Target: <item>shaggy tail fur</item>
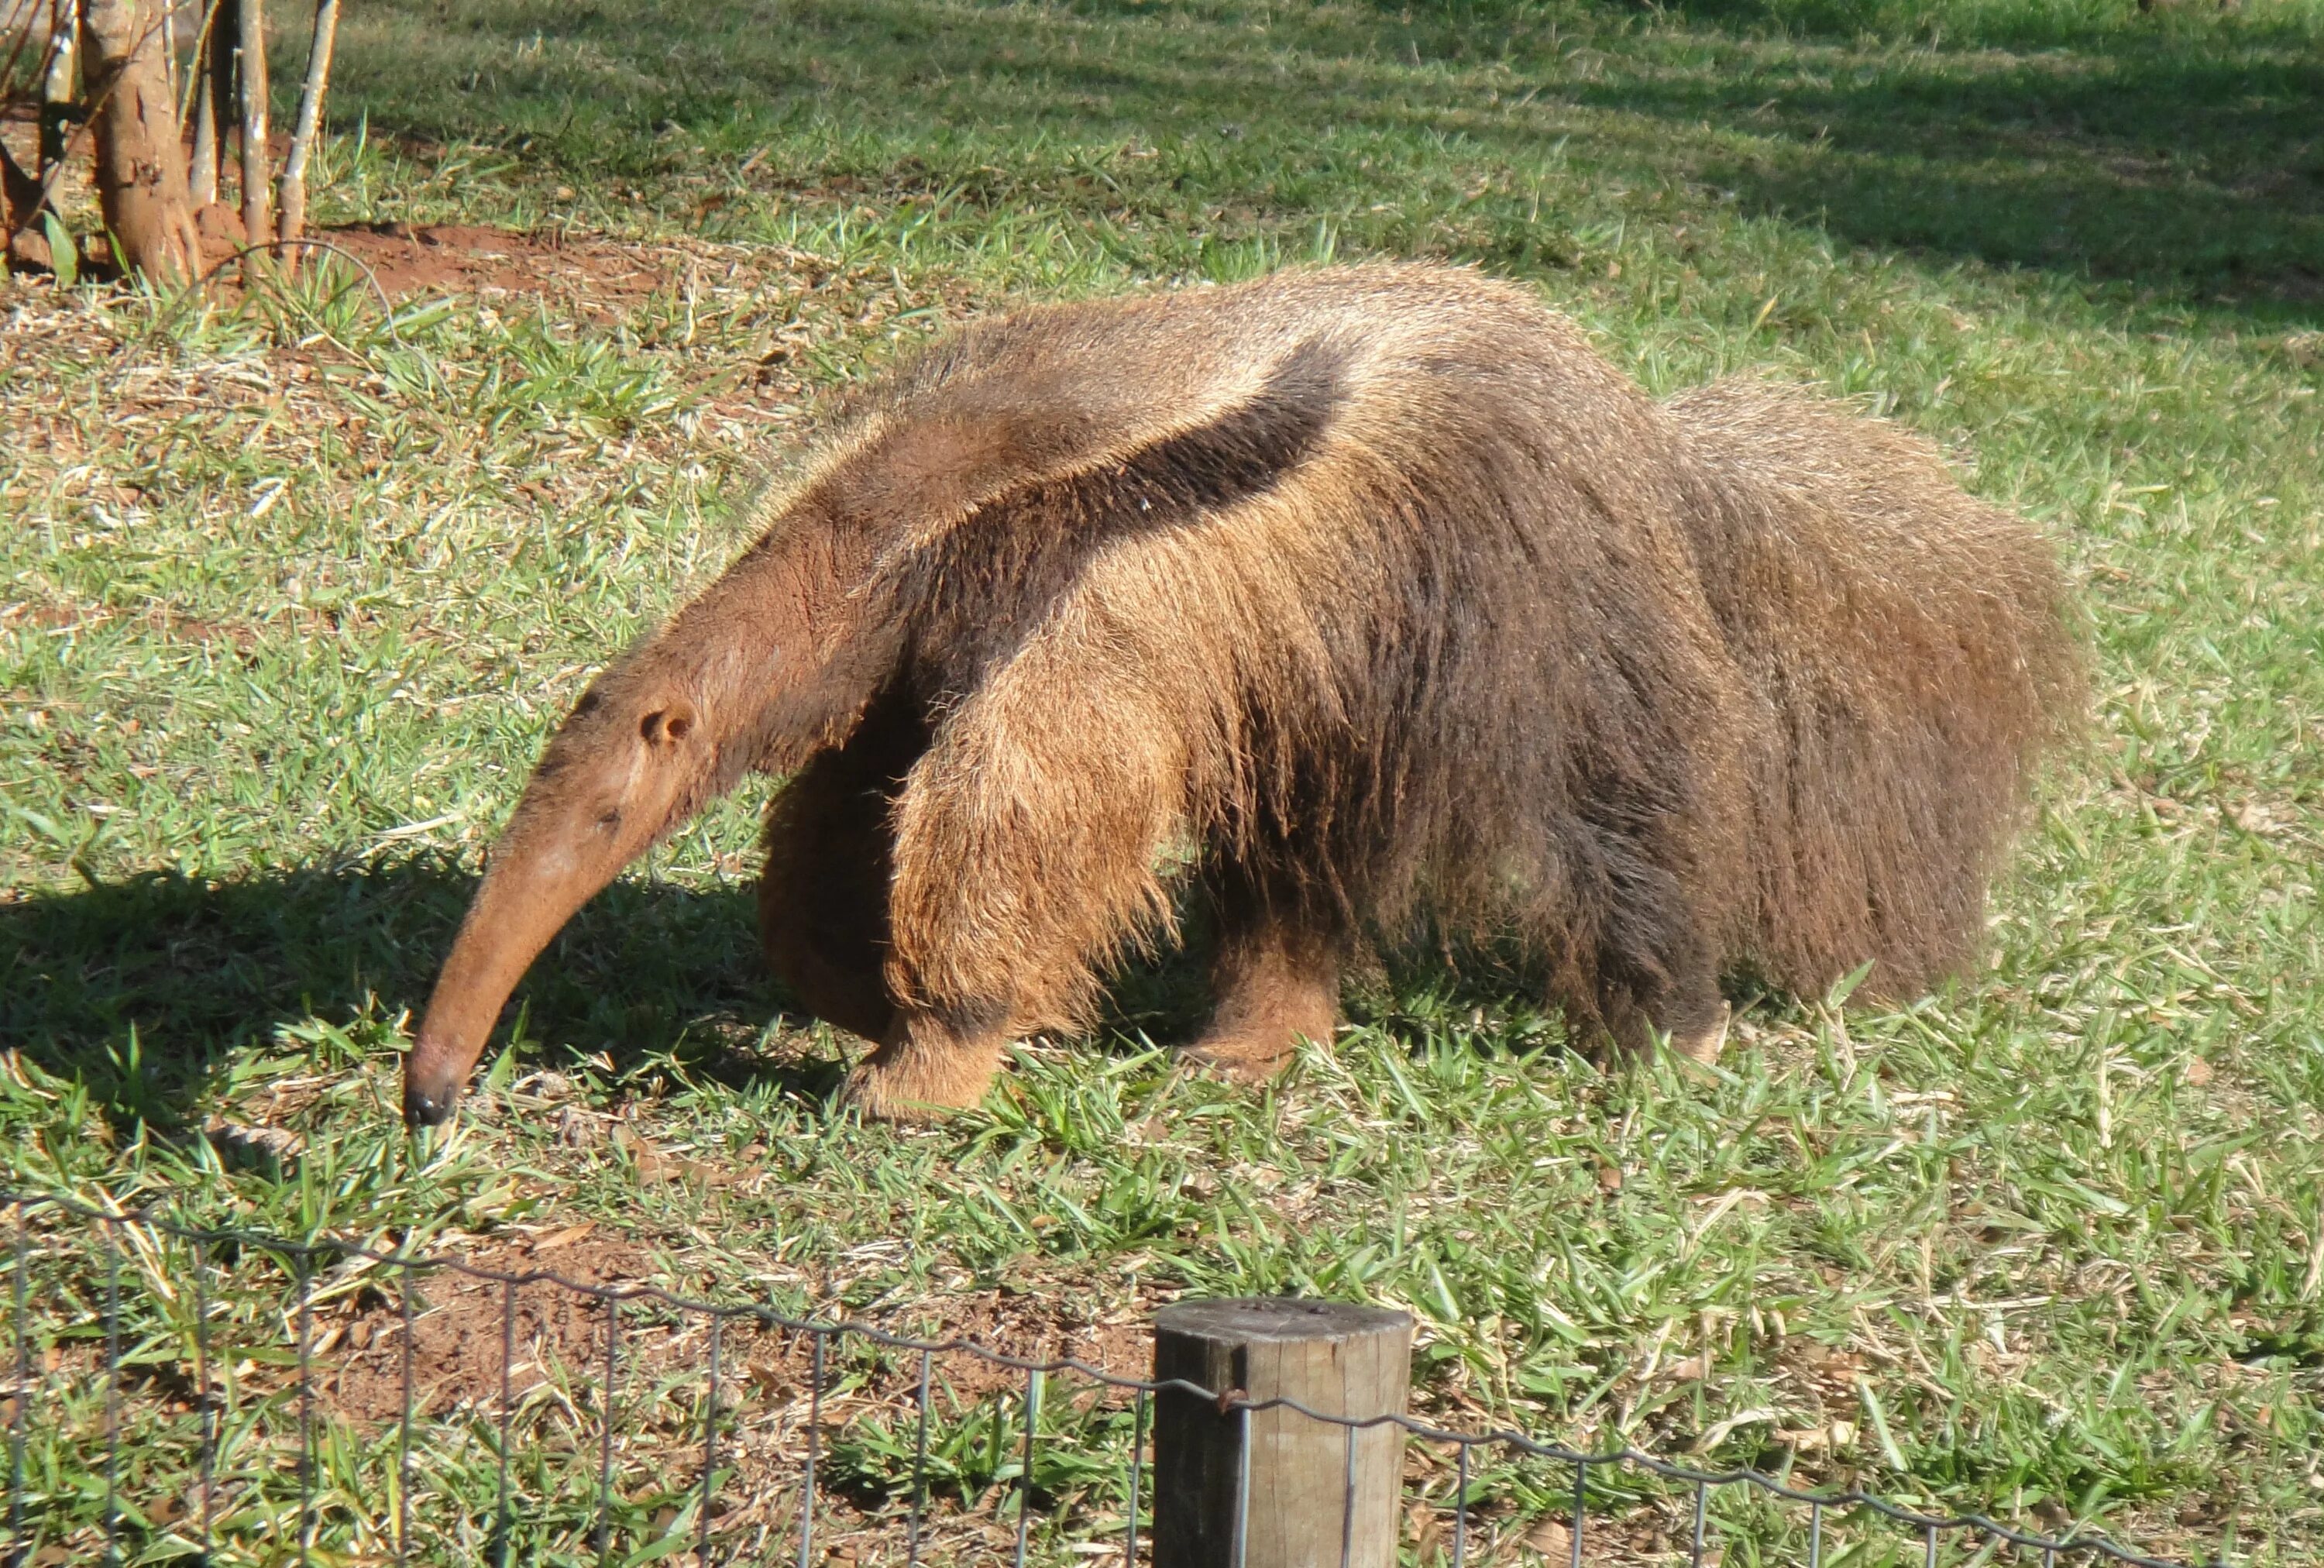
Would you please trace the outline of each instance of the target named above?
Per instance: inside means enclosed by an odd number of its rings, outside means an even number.
[[[1730,934],[1730,950],[1750,953],[1769,980],[1797,994],[1815,995],[1868,957],[1868,995],[1909,995],[1958,967],[1978,945],[1987,876],[2022,813],[2034,757],[2078,719],[2082,677],[2063,576],[2048,545],[2018,520],[1965,493],[1927,441],[1795,390],[1731,379],[1680,394],[1665,406],[1692,451],[1702,495],[1688,519],[1706,595],[1757,702],[1749,761],[1755,898],[1737,911],[1751,928]]]

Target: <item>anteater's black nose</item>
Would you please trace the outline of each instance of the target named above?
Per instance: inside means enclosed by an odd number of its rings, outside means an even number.
[[[440,1125],[450,1119],[456,1102],[456,1093],[452,1090],[432,1091],[415,1084],[406,1083],[404,1096],[404,1114],[407,1124],[414,1128]]]

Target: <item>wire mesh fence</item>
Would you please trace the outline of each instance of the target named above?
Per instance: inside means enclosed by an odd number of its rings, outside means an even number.
[[[1157,1401],[1197,1400],[1242,1432],[1229,1568],[1252,1568],[1245,1545],[1275,1494],[1252,1467],[1254,1418],[1277,1411],[1344,1430],[1346,1505],[1304,1561],[1355,1563],[1358,1434],[1397,1430],[1392,1560],[1425,1568],[1493,1561],[1861,1566],[2096,1562],[2179,1568],[2093,1533],[2052,1538],[1979,1516],[1929,1514],[1854,1490],[1820,1490],[1757,1470],[1710,1471],[1632,1450],[1585,1453],[1511,1431],[1453,1432],[1401,1414],[1353,1421],[1290,1399],[1117,1374],[1068,1356],[1044,1360],[626,1283],[482,1267],[452,1256],[183,1223],[152,1209],[114,1212],[70,1198],[0,1192],[10,1318],[5,1565],[32,1568],[70,1563],[670,1564],[1175,1562],[1169,1537],[1193,1538],[1154,1485]]]

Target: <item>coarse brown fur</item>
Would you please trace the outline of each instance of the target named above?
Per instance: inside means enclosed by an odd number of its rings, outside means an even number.
[[[792,779],[770,813],[761,910],[770,958],[807,1006],[879,1043],[850,1091],[872,1113],[973,1102],[1010,1038],[1085,1021],[1106,969],[1129,945],[1173,936],[1173,875],[1198,878],[1218,910],[1217,1019],[1197,1050],[1227,1069],[1259,1073],[1335,1023],[1340,965],[1360,943],[1429,931],[1521,946],[1569,1016],[1623,1040],[1713,1049],[1725,1015],[1718,980],[1738,964],[1809,993],[1868,961],[1874,992],[1914,992],[1960,964],[1978,940],[1985,886],[2023,806],[2034,758],[2080,700],[2062,582],[2049,549],[2021,521],[1967,496],[1925,442],[1792,390],[1728,381],[1656,405],[1530,295],[1463,270],[1376,266],[1286,273],[1237,287],[1030,310],[964,330],[848,401],[800,482],[766,503],[764,536],[718,582],[597,680],[548,748],[456,944],[411,1060],[407,1104],[423,1121],[445,1115],[510,986],[570,912],[649,844],[753,769]]]

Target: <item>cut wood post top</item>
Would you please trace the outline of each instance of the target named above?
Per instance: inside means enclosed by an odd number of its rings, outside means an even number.
[[[1161,1307],[1156,1314],[1157,1332],[1195,1338],[1239,1342],[1329,1340],[1409,1332],[1414,1323],[1409,1313],[1346,1303],[1292,1297],[1245,1297],[1182,1302]]]

